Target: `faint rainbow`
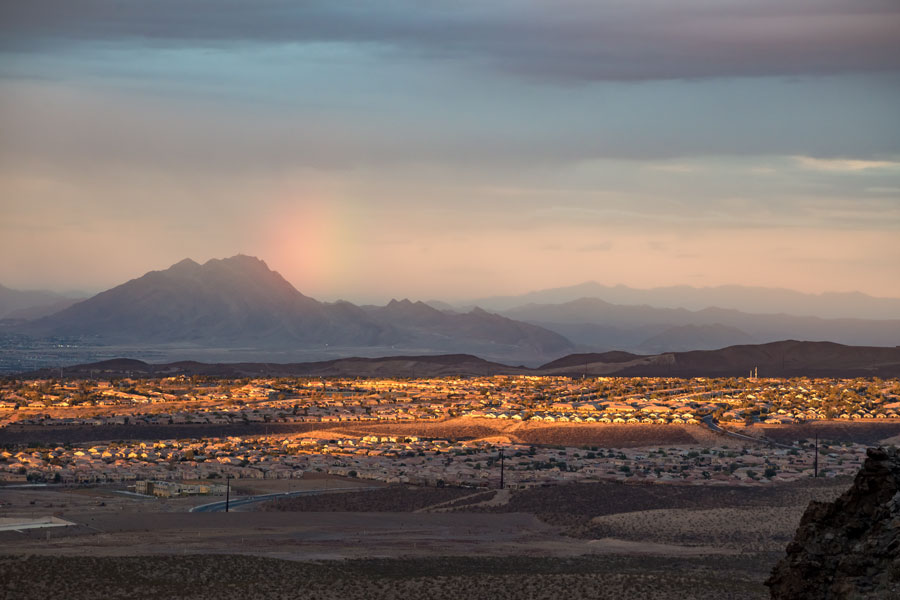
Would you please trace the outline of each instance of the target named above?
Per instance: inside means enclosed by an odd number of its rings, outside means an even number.
[[[261,243],[263,258],[304,294],[316,296],[329,296],[346,287],[350,284],[358,265],[359,232],[358,217],[350,202],[333,192],[327,193],[319,189],[313,197],[309,192],[295,193],[273,204],[279,207],[271,212],[265,222]]]

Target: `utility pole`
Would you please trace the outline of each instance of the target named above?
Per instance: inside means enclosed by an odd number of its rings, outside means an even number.
[[[501,468],[500,473],[500,489],[504,489],[504,451],[501,447],[499,454],[500,454],[500,464]]]
[[[230,475],[226,475],[226,501],[225,512],[228,513],[230,504]]]
[[[817,478],[818,476],[818,435],[816,432],[815,440],[815,444],[814,467],[814,477]]]

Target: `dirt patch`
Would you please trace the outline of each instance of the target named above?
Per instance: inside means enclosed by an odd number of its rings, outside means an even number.
[[[710,546],[692,546],[665,544],[654,542],[625,540],[620,538],[600,538],[588,542],[592,549],[599,553],[622,554],[640,554],[674,556],[704,556],[735,553],[725,548]]]
[[[329,494],[283,498],[260,504],[256,510],[266,512],[413,512],[424,508],[469,496],[474,492],[470,489],[454,488],[421,488],[405,486],[395,486],[377,490],[365,491],[347,494]]]
[[[448,501],[444,501],[418,509],[414,512],[441,512],[464,506],[476,505],[494,496],[498,492],[495,490],[484,492],[478,492]]]
[[[806,507],[801,505],[783,506],[704,509],[670,509],[643,511],[601,516],[593,519],[583,533],[595,536],[608,536],[640,543],[647,539],[680,546],[693,546],[740,550],[744,552],[775,551],[782,550],[793,537]]]
[[[478,439],[502,434],[512,424],[507,421],[498,425],[498,421],[494,419],[456,418],[442,421],[427,421],[392,423],[358,423],[343,430],[361,436],[368,435],[391,436],[411,436],[455,440]]]
[[[303,478],[297,478],[277,480],[267,479],[263,480],[247,479],[231,480],[232,494],[243,495],[257,495],[292,492],[304,490],[330,490],[344,488],[357,488],[362,485],[369,486],[387,485],[376,481],[363,481],[353,478],[336,476],[309,471],[304,473]]]
[[[751,427],[738,427],[728,426],[729,430],[755,437],[763,437],[783,444],[793,444],[800,440],[806,440],[812,442],[817,434],[821,441],[849,442],[867,445],[878,445],[884,440],[900,434],[900,422],[885,422],[861,421],[815,421],[793,425],[774,425],[758,424]]]
[[[611,425],[577,424],[554,425],[528,425],[514,431],[515,437],[520,443],[538,445],[585,446],[595,446],[607,448],[628,448],[661,445],[695,445],[698,440],[692,433],[702,433],[699,426],[659,425]]]
[[[591,531],[589,524],[593,517],[662,509],[685,509],[700,510],[748,507],[806,506],[811,499],[828,500],[842,493],[849,484],[849,479],[838,480],[804,480],[796,483],[773,486],[704,486],[610,483],[579,483],[526,489],[513,491],[508,503],[503,505],[472,507],[468,510],[490,512],[522,512],[536,515],[547,523],[565,527],[568,534],[583,537],[597,537],[598,533]]]
[[[15,426],[0,430],[0,445],[85,443],[115,440],[193,439],[230,436],[279,435],[311,436],[324,439],[368,435],[430,438],[461,440],[483,439],[505,444],[512,443],[535,445],[592,446],[611,448],[621,448],[660,445],[681,445],[716,444],[720,438],[701,425],[676,425],[518,422],[514,420],[460,417],[441,421],[393,422],[364,423],[354,422],[331,424],[322,423],[209,425],[158,425],[43,427]]]

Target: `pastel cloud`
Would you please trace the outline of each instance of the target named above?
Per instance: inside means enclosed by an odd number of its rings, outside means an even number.
[[[797,156],[793,158],[804,168],[826,171],[839,172],[859,172],[874,169],[900,169],[900,161],[869,160],[851,159],[828,159],[803,156]]]

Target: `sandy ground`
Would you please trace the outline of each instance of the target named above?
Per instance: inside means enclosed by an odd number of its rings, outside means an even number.
[[[757,506],[700,510],[674,508],[682,503],[681,490],[612,485],[574,487],[549,499],[558,510],[583,512],[588,522],[584,537],[572,537],[566,523],[556,523],[525,512],[268,512],[189,513],[190,505],[209,501],[209,497],[167,500],[127,497],[108,489],[0,488],[3,515],[41,516],[58,515],[76,526],[0,533],[0,599],[165,598],[317,598],[328,600],[427,598],[607,598],[611,600],[650,599],[763,599],[769,596],[762,584],[801,511],[799,507]],[[667,496],[652,503],[672,504],[673,508],[609,514],[609,501],[624,493]],[[507,511],[518,497],[506,489],[488,498],[475,497],[474,509]],[[322,486],[323,479],[248,482],[255,492],[277,492],[290,485]],[[580,499],[571,495],[582,489],[599,493]],[[618,510],[635,510],[626,500]],[[764,528],[746,525],[766,519]],[[331,499],[321,495],[324,511]],[[721,496],[727,504],[731,491]]]
[[[345,433],[360,435],[372,434],[383,435],[410,435],[451,439],[471,438],[476,439],[501,440],[505,443],[586,446],[594,445],[606,447],[622,448],[664,444],[673,445],[691,445],[717,443],[721,438],[702,425],[669,425],[562,423],[524,422],[500,419],[462,417],[436,422],[395,423],[387,424],[372,423],[353,425],[342,428]]]
[[[777,506],[760,508],[748,507],[699,510],[674,509],[643,511],[602,516],[592,519],[590,531],[595,534],[603,533],[638,543],[642,540],[650,539],[675,545],[702,546],[743,551],[776,551],[785,547],[792,537],[805,510],[806,506]]]
[[[629,553],[673,555],[722,553],[728,550],[659,544],[646,544],[608,539],[594,540],[574,539],[559,535],[558,529],[542,522],[532,515],[513,513],[500,515],[456,513],[235,513],[193,514],[189,513],[93,514],[66,513],[65,518],[79,525],[75,527],[0,533],[1,553],[76,556],[113,556],[234,553],[295,560],[311,560],[456,555],[503,556],[507,555],[564,557],[601,553]]]
[[[889,420],[865,419],[851,421],[841,420],[815,421],[791,425],[756,424],[751,427],[745,427],[738,425],[726,425],[726,429],[754,437],[762,437],[782,443],[794,444],[799,440],[812,441],[817,434],[821,441],[852,442],[870,445],[877,445],[895,443],[900,437],[900,420]]]
[[[559,600],[763,600],[769,596],[762,582],[768,559],[728,556],[663,558],[643,556],[599,555],[577,558],[487,557],[473,556],[455,557],[302,562],[234,555],[193,555],[121,557],[72,557],[32,556],[24,558],[8,558],[0,555],[0,571],[8,576],[5,582],[0,578],[0,597],[18,600],[74,600],[154,598],[188,598],[198,600],[261,600],[302,598],[306,600],[449,600],[487,598],[494,600]]]
[[[403,513],[315,512],[274,512],[188,513],[190,507],[211,498],[155,499],[121,495],[110,489],[21,488],[0,490],[4,516],[35,518],[53,515],[72,522],[76,526],[37,530],[0,532],[0,554],[24,555],[109,556],[236,553],[295,560],[310,560],[418,556],[462,555],[497,556],[511,555],[564,557],[605,553],[661,554],[675,556],[734,552],[733,548],[644,542],[607,535],[600,539],[577,539],[562,535],[562,529],[526,513],[412,512]],[[493,506],[509,501],[509,489],[486,501]],[[322,485],[322,480],[300,481],[291,484]],[[268,492],[280,486],[260,486],[259,492]],[[331,482],[337,486],[353,482]]]

